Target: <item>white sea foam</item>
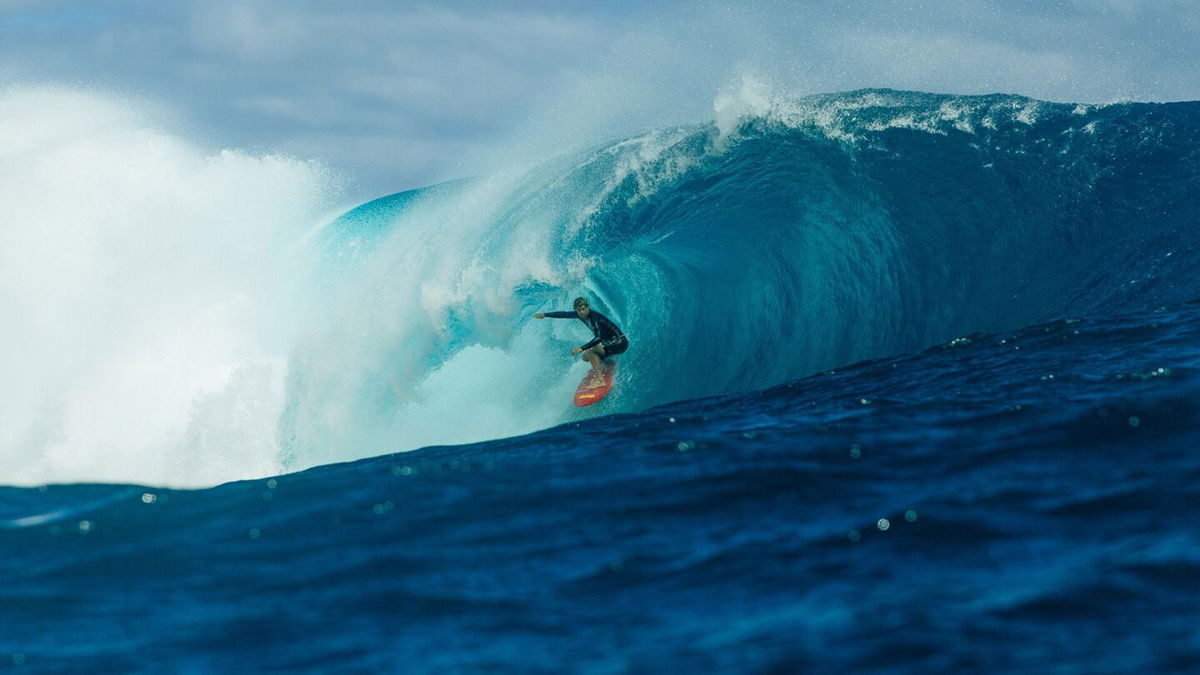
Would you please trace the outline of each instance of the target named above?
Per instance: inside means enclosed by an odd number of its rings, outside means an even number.
[[[719,94],[715,100],[713,105],[718,133],[718,144],[735,134],[740,123],[749,118],[765,116],[769,113],[773,104],[773,96],[769,86],[762,79],[751,74],[743,74],[739,80],[736,88],[729,88]]]
[[[279,467],[276,434],[289,342],[295,330],[286,312],[295,271],[302,267],[295,243],[329,211],[333,181],[320,166],[283,157],[208,150],[182,138],[144,107],[100,94],[42,87],[5,90],[0,100],[0,201],[5,207],[0,229],[0,365],[0,484],[87,481],[130,481],[175,485],[198,485],[275,472]]]

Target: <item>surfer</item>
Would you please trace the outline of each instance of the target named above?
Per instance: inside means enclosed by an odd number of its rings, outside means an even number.
[[[604,359],[625,352],[629,343],[622,331],[608,318],[599,312],[591,309],[585,298],[579,297],[574,300],[574,311],[559,311],[534,314],[536,319],[551,318],[578,318],[593,331],[593,339],[581,346],[572,349],[571,355],[582,354],[581,358],[591,364],[593,377],[598,381],[603,381],[602,363]]]

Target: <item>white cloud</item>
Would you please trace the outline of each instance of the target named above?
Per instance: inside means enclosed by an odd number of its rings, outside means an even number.
[[[363,190],[375,194],[427,183],[475,161],[464,156],[518,137],[545,139],[522,149],[539,152],[651,126],[712,116],[715,98],[749,73],[783,96],[875,86],[961,93],[1004,91],[1063,101],[1105,101],[1120,98],[1172,100],[1200,98],[1200,83],[1193,75],[1200,37],[1193,0],[1161,0],[1152,4],[1127,0],[954,0],[915,2],[859,0],[820,4],[765,0],[730,5],[708,0],[657,4],[454,0],[423,5],[367,0],[346,6],[308,0],[190,0],[172,2],[98,0],[85,6],[66,2],[0,3],[0,61],[9,80],[79,82],[95,87],[136,92],[173,104],[221,145],[320,150],[322,160],[361,175]],[[406,145],[420,145],[419,152],[397,152]]]

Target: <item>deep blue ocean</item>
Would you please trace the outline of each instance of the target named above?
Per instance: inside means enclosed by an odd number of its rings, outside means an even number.
[[[192,401],[185,437],[190,466],[217,466],[137,481],[5,481],[0,489],[0,668],[44,672],[838,672],[1200,672],[1200,103],[1075,105],[1004,96],[966,97],[872,90],[800,98],[724,121],[652,130],[519,170],[391,195],[353,209],[306,236],[287,313],[297,320],[285,354],[237,369],[221,391]],[[591,337],[577,321],[531,321],[534,312],[566,309],[582,294],[630,335],[613,394],[593,408],[573,409],[570,394],[587,369],[568,352]],[[265,433],[220,435],[249,419]],[[237,463],[251,448],[265,463]]]

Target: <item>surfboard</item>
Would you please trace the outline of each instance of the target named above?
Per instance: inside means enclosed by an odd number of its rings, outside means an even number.
[[[578,407],[590,406],[598,402],[606,396],[612,388],[617,364],[611,360],[603,364],[603,382],[595,383],[590,367],[588,373],[578,387],[574,396],[574,405]]]

